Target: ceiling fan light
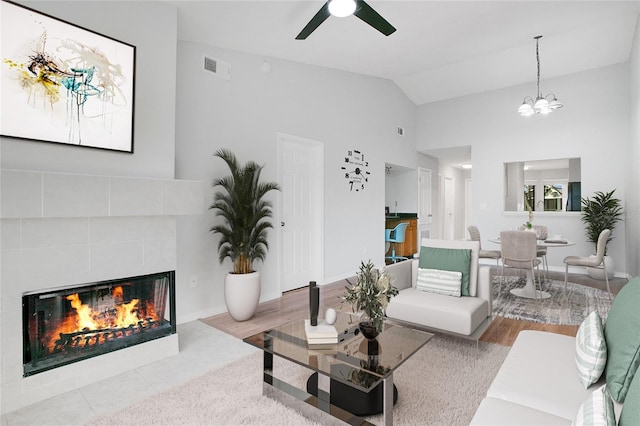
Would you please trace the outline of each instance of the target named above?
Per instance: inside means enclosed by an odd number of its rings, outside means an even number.
[[[330,0],[328,6],[329,11],[333,16],[340,17],[344,17],[352,15],[355,11],[356,7],[356,4],[355,0]]]

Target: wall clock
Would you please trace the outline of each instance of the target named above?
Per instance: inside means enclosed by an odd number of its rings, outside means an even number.
[[[348,150],[345,159],[345,165],[340,168],[344,171],[344,176],[347,181],[350,191],[359,191],[364,190],[365,185],[368,181],[370,174],[368,170],[368,161],[365,161],[364,154],[357,150]]]

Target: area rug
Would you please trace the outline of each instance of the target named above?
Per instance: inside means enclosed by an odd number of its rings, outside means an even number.
[[[94,418],[89,425],[316,425],[292,409],[262,395],[262,353],[256,353],[169,390],[134,404],[119,412]],[[433,425],[468,425],[510,348],[480,341],[478,349],[474,342],[437,335],[395,371],[394,380],[400,395],[393,411],[394,423],[400,425],[428,424]],[[303,385],[311,372],[297,365],[276,358],[274,370],[275,375],[299,386]],[[367,419],[374,424],[381,424],[382,416],[378,415]]]
[[[573,283],[567,283],[567,298],[564,292],[564,281],[547,280],[543,285],[543,291],[550,293],[551,297],[547,299],[531,299],[515,296],[510,293],[511,289],[523,287],[526,282],[524,277],[506,277],[502,285],[502,292],[499,291],[499,275],[493,278],[493,311],[495,315],[513,319],[549,324],[572,325],[580,325],[584,319],[590,312],[597,310],[604,321],[607,317],[611,304],[608,292],[582,285]]]

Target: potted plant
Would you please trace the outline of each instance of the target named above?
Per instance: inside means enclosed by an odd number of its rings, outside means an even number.
[[[384,315],[384,310],[387,306],[390,299],[398,294],[397,288],[392,285],[392,280],[384,270],[375,269],[373,263],[369,260],[367,263],[361,262],[360,268],[356,276],[356,284],[351,283],[348,279],[346,280],[349,284],[342,299],[343,303],[349,303],[352,308],[352,312],[361,311],[362,315],[360,322],[360,330],[367,339],[374,339],[382,330]]]
[[[251,161],[243,165],[238,164],[236,156],[228,149],[221,149],[214,154],[227,164],[231,174],[214,180],[212,186],[223,188],[214,194],[214,201],[210,208],[216,211],[216,216],[222,218],[224,223],[213,226],[210,231],[221,236],[218,246],[219,260],[221,264],[228,257],[233,263],[233,270],[225,278],[225,301],[229,314],[237,321],[245,321],[254,315],[260,299],[260,273],[253,270],[253,262],[257,260],[264,261],[268,249],[267,230],[273,227],[269,219],[272,215],[272,204],[264,198],[268,192],[280,189],[277,183],[269,182],[260,182],[260,177],[263,166]]]
[[[607,243],[613,239],[613,231],[617,222],[622,220],[623,212],[620,199],[612,197],[616,189],[606,193],[599,191],[595,192],[594,198],[581,198],[582,207],[581,220],[586,226],[586,232],[588,240],[594,245],[594,253],[597,248],[598,237],[603,230],[610,229],[611,233],[607,241]],[[603,280],[605,279],[602,268],[587,268],[587,272],[592,278]],[[605,257],[604,262],[606,262],[609,278],[613,277],[613,261],[608,255],[606,257],[607,249],[605,244]]]

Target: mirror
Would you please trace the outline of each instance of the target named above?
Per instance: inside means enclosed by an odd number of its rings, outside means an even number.
[[[505,201],[504,210],[509,211],[562,212],[581,211],[581,165],[580,158],[565,158],[560,159],[528,161],[505,163],[504,168],[505,184]]]

